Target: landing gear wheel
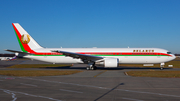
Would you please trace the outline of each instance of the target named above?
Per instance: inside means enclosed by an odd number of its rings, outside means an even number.
[[[163,68],[165,64],[166,63],[161,63],[160,66],[161,67],[160,70],[163,70]]]
[[[87,66],[86,69],[89,70],[96,70],[98,68],[95,66]]]
[[[92,65],[91,70],[95,70],[94,65],[93,67]]]
[[[97,67],[96,68],[95,63],[89,63],[86,69],[89,70],[95,70]]]
[[[90,67],[88,66],[85,68],[88,70],[90,70]]]

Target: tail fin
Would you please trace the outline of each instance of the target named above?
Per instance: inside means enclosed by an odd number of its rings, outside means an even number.
[[[15,33],[17,37],[18,41],[22,51],[24,52],[33,53],[35,52],[33,50],[35,49],[42,48],[28,33],[23,29],[19,23],[12,23],[13,27],[15,31]]]

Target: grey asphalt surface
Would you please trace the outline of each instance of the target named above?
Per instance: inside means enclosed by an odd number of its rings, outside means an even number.
[[[180,78],[163,78],[141,77],[133,77],[125,75],[125,71],[136,70],[148,70],[153,68],[133,68],[134,67],[129,68],[125,68],[107,69],[99,68],[94,71],[90,70],[90,71],[85,70],[85,65],[75,65],[71,67],[64,67],[54,69],[56,70],[83,70],[83,72],[71,75],[63,76],[55,76],[33,77],[24,77],[4,76],[0,75],[0,101],[54,101],[111,101],[180,101]],[[45,62],[26,60],[16,60],[14,61],[0,61],[0,70],[5,70],[7,66],[18,64],[41,64]],[[164,69],[167,70],[180,70],[178,69]],[[154,68],[156,70],[159,68]]]

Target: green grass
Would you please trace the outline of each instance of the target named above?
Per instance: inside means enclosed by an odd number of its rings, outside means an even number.
[[[130,71],[126,72],[127,74],[131,76],[142,77],[155,77],[170,78],[180,78],[180,71],[154,71],[150,70],[152,71]]]
[[[0,75],[13,76],[29,77],[40,76],[52,76],[65,75],[69,75],[81,72],[83,71],[74,71],[68,70],[64,71],[54,70],[0,70]]]
[[[180,78],[180,71],[162,71],[164,70],[160,71],[156,71],[152,70],[150,71],[128,71],[127,74],[131,76],[142,77],[155,77],[170,78]],[[170,65],[173,65],[173,68],[180,68],[180,58],[176,58],[175,60],[165,63],[165,67],[163,68],[167,68],[169,64]],[[148,66],[144,66],[141,64],[120,64],[120,66],[131,67],[148,67]],[[150,67],[154,68],[152,67],[159,67],[160,69],[160,64],[154,64],[154,66],[150,66]]]
[[[178,58],[174,60],[169,62],[165,63],[165,67],[163,68],[167,68],[169,64],[170,65],[173,65],[173,68],[180,68],[180,62]],[[160,67],[160,64],[154,64],[154,66],[143,66],[143,64],[120,64],[119,66],[132,67]]]
[[[173,68],[180,68],[180,61],[174,61],[176,60],[165,63],[165,66],[168,67],[168,65],[173,65]]]
[[[14,65],[6,68],[42,68],[55,67],[61,67],[70,66],[72,65],[60,64],[16,64],[18,65]]]

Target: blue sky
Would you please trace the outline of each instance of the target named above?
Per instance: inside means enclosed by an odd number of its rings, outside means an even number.
[[[180,0],[0,0],[0,53],[8,53],[3,50],[6,49],[21,50],[17,40],[11,23],[20,23],[23,28],[43,47],[54,48],[62,47],[67,48],[97,47],[102,48],[124,48],[128,47],[136,48],[134,47],[161,48],[166,49],[174,53],[180,53],[180,5]]]

